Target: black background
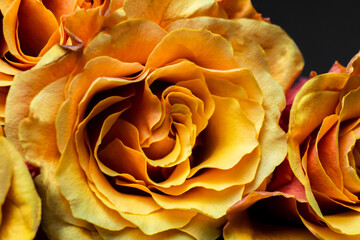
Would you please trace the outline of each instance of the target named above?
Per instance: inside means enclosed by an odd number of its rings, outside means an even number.
[[[337,59],[341,64],[346,66],[348,62],[360,49],[360,0],[355,0],[351,1],[347,0],[312,0],[252,0],[253,5],[258,12],[264,17],[269,17],[271,22],[280,26],[285,30],[296,43],[303,55],[305,62],[305,66],[302,75],[307,76],[313,70],[319,74],[327,72]]]

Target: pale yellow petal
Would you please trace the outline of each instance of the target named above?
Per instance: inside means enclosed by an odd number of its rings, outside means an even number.
[[[1,136],[0,141],[0,151],[1,161],[9,164],[12,169],[11,174],[11,185],[6,195],[5,201],[2,205],[2,216],[0,228],[0,237],[3,239],[18,239],[19,235],[17,234],[21,233],[23,239],[33,239],[36,233],[40,223],[41,205],[40,199],[36,191],[33,181],[22,157],[12,144],[8,140]]]

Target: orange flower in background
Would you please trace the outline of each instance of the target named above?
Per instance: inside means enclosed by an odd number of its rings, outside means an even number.
[[[310,80],[297,83],[302,87],[294,86],[293,90],[297,92],[291,107],[288,136],[288,158],[274,170],[271,181],[267,184],[266,191],[254,191],[233,206],[228,211],[228,223],[224,230],[224,239],[264,239],[284,237],[288,239],[360,239],[360,228],[357,220],[360,216],[359,200],[360,184],[358,137],[360,114],[359,109],[360,95],[360,58],[358,53],[350,62],[346,68],[336,62],[327,74],[318,75],[312,71]],[[292,90],[287,99],[292,102]]]
[[[0,2],[1,17],[0,50],[0,116],[0,121],[3,123],[5,100],[14,75],[23,71],[31,68],[37,64],[46,51],[56,44],[66,42],[67,38],[64,34],[65,30],[62,27],[62,16],[70,14],[80,8],[88,8],[100,6],[104,1],[87,1],[83,0],[61,1],[47,0],[49,1],[27,0],[6,0]]]
[[[359,140],[360,100],[360,57],[356,55],[346,69],[337,63],[333,67],[331,73],[315,76],[306,83],[295,98],[290,114],[288,147],[290,164],[296,176],[305,188],[305,192],[310,208],[300,213],[300,217],[307,228],[316,236],[323,239],[360,239],[360,230],[358,220],[360,216],[359,196],[360,192],[360,175]]]
[[[78,11],[65,19],[65,27],[75,47],[56,45],[47,52],[35,67],[16,76],[7,99],[5,132],[30,163],[40,167],[40,174],[34,179],[43,200],[43,226],[49,238],[74,239],[122,237],[132,239],[159,239],[181,237],[185,239],[215,239],[221,234],[227,209],[247,194],[259,188],[286,156],[286,136],[278,125],[279,115],[285,104],[284,92],[293,82],[303,65],[301,55],[293,41],[278,27],[263,21],[248,19],[228,20],[225,11],[215,1],[170,1],[166,2],[133,0],[122,3],[110,2],[106,17],[101,14],[99,8]]]
[[[7,239],[11,240],[19,239],[19,235],[21,235],[21,239],[28,239],[30,240],[34,238],[40,223],[41,211],[41,202],[35,188],[34,184],[22,157],[8,140],[1,136],[0,139],[0,175],[1,179],[0,184],[0,202],[1,206],[0,219],[0,235],[1,239]]]

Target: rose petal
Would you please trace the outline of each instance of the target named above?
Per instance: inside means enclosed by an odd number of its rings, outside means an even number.
[[[246,184],[254,179],[260,158],[260,151],[257,147],[253,152],[243,157],[235,166],[230,169],[225,170],[213,168],[207,169],[203,171],[201,175],[195,176],[187,180],[178,186],[173,186],[169,188],[166,186],[155,186],[155,188],[167,194],[174,195],[180,195],[193,188],[200,187],[204,187],[208,189],[213,189],[219,191],[223,190],[232,186],[238,185],[242,185]]]
[[[67,15],[72,12],[75,8],[77,1],[75,0],[66,1],[58,0],[43,0],[42,2],[44,6],[52,12],[56,18],[59,23],[60,21],[60,17],[63,15]]]
[[[79,38],[85,47],[87,46],[87,43],[91,41],[101,29],[103,23],[103,19],[101,15],[100,8],[87,9],[89,10],[82,9],[78,10],[73,14],[65,18],[65,29],[68,33],[72,39],[74,46],[77,42]],[[90,26],[85,28],[82,26]],[[76,38],[73,38],[75,34]]]
[[[111,230],[119,230],[124,228],[127,224],[121,217],[118,212],[105,206],[101,201],[90,189],[85,174],[82,170],[77,160],[77,154],[74,142],[69,144],[61,156],[58,167],[56,171],[56,179],[61,189],[62,193],[69,203],[74,217],[82,219],[101,227]],[[87,207],[91,205],[91,208]]]
[[[2,210],[1,213],[1,222],[0,235],[6,239],[16,239],[20,232],[24,238],[30,239],[34,238],[38,227],[40,223],[41,203],[28,170],[24,162],[22,157],[13,145],[8,140],[1,136],[0,141],[0,161],[3,167],[1,173],[9,175],[1,175],[4,180],[4,182],[1,187],[1,191],[6,195],[5,199],[1,199]],[[12,168],[8,170],[5,164]]]
[[[317,237],[320,238],[332,240],[336,240],[340,238],[346,240],[352,240],[352,239],[360,237],[360,235],[347,235],[334,232],[334,231],[327,226],[319,225],[320,224],[315,224],[311,222],[306,220],[306,219],[301,217],[303,222],[308,229]]]
[[[122,22],[111,29],[110,34],[106,34],[103,32],[99,33],[91,42],[84,51],[84,55],[83,62],[85,62],[99,56],[109,56],[124,62],[137,62],[144,65],[147,61],[148,57],[155,47],[166,34],[164,30],[154,23],[140,19],[135,19]],[[152,36],[145,38],[143,36]]]
[[[187,233],[194,237],[195,239],[204,240],[217,239],[219,238],[217,237],[221,235],[223,224],[224,226],[225,219],[213,219],[208,217],[201,214],[197,214],[196,216],[192,218],[190,222],[184,227],[179,229],[179,230]]]
[[[154,193],[150,193],[156,202],[161,206],[166,209],[193,209],[207,216],[214,218],[219,218],[225,215],[227,209],[237,201],[240,199],[243,193],[244,186],[235,186],[222,190],[220,195],[218,191],[200,188],[193,189],[179,196],[168,196],[160,194]],[[208,204],[208,199],[211,199],[211,204]]]
[[[231,169],[237,163],[247,154],[253,151],[253,150],[258,144],[254,125],[248,120],[241,110],[239,104],[235,99],[213,96],[216,105],[215,110],[204,133],[206,136],[204,140],[205,141],[204,146],[206,146],[205,155],[203,156],[204,160],[198,165],[191,169],[191,176],[201,169],[206,168]],[[227,118],[222,117],[227,115]]]
[[[147,215],[137,215],[133,214],[121,213],[122,217],[135,224],[142,231],[148,235],[152,235],[164,231],[171,229],[175,229],[180,228],[184,226],[190,222],[192,218],[196,215],[196,212],[189,211],[185,210],[166,210],[162,209]]]
[[[141,18],[156,22],[158,24],[161,26],[165,26],[169,23],[177,19],[188,18],[199,16],[205,16],[224,17],[226,16],[223,10],[219,7],[215,1],[209,0],[195,0],[190,2],[184,1],[180,1],[166,0],[166,3],[162,0],[153,1],[141,0],[130,0],[124,2],[124,10],[129,18],[133,19],[137,18]]]
[[[187,59],[202,67],[221,70],[239,68],[233,57],[233,51],[231,45],[225,40],[219,36],[215,35],[208,31],[202,30],[180,29],[173,31],[166,35],[150,55],[146,64],[146,68],[157,68],[165,65],[178,59]],[[196,38],[196,42],[192,40]]]
[[[120,238],[132,240],[142,239],[143,240],[148,240],[169,239],[176,239],[193,240],[193,237],[185,233],[178,230],[170,230],[159,233],[152,235],[147,235],[143,233],[140,229],[136,228],[127,228],[121,231],[114,232],[104,229],[97,227],[97,231],[98,231],[100,236],[105,239],[115,240]]]
[[[22,120],[19,125],[19,139],[21,142],[22,147],[25,153],[25,157],[33,164],[40,167],[44,162],[50,161],[57,162],[60,155],[57,147],[56,140],[55,122],[56,120],[58,110],[64,98],[64,94],[63,89],[67,82],[67,78],[64,77],[51,83],[42,89],[34,98],[30,106],[30,116]],[[45,141],[47,143],[46,147],[42,146]],[[33,132],[34,128],[37,131]]]
[[[170,31],[180,28],[201,29],[205,29],[209,30],[213,33],[221,35],[231,43],[234,50],[234,55],[240,67],[248,67],[252,70],[260,67],[262,71],[269,71],[273,77],[283,88],[285,92],[289,89],[303,68],[303,60],[300,52],[298,48],[291,38],[280,27],[261,21],[241,18],[243,19],[232,20],[204,17],[200,17],[195,19],[181,19],[171,24],[167,29]],[[260,32],[263,34],[258,34]]]
[[[19,0],[15,0],[4,16],[4,27],[4,36],[9,48],[9,51],[15,56],[20,59],[24,59],[26,61],[36,61],[34,57],[38,55],[43,47],[47,44],[49,38],[58,27],[58,24],[53,14],[38,1],[26,0],[21,1]],[[42,26],[42,31],[33,31],[33,26]],[[18,40],[17,38],[15,33],[18,33]]]
[[[42,89],[50,83],[59,79],[69,74],[74,67],[74,64],[77,59],[76,53],[68,53],[56,45],[43,57],[45,62],[47,58],[56,59],[59,61],[16,75],[7,99],[7,107],[5,111],[7,139],[14,143],[16,148],[21,149],[18,137],[18,127],[21,120],[29,115],[29,107],[32,100]],[[62,71],[57,71],[60,64],[62,67]],[[19,99],[23,100],[19,104]]]
[[[292,109],[290,113],[289,131],[291,131],[291,136],[300,143],[321,123],[323,118],[335,112],[335,108],[338,102],[339,92],[346,83],[347,79],[347,74],[337,74],[334,73],[328,74],[319,75],[311,79],[306,83],[304,85],[302,89],[295,98]],[[315,108],[319,110],[316,115],[314,115],[312,109]]]
[[[261,16],[254,8],[250,0],[242,0],[238,1],[226,0],[220,0],[218,4],[225,10],[227,14],[229,19],[238,18],[250,18],[259,20],[263,20]]]

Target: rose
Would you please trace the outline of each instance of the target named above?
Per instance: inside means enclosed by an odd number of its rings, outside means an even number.
[[[36,67],[16,76],[8,97],[6,112],[6,134],[22,152],[27,160],[41,168],[36,181],[43,203],[43,226],[49,237],[64,239],[98,237],[102,238],[119,237],[134,239],[184,237],[202,239],[215,239],[220,235],[226,210],[244,195],[258,188],[286,155],[286,136],[277,124],[280,112],[285,104],[283,90],[274,78],[286,86],[292,82],[302,64],[301,56],[295,44],[281,29],[268,23],[249,19],[231,20],[205,16],[222,11],[215,2],[194,1],[195,9],[182,8],[178,1],[163,6],[159,1],[160,12],[153,12],[154,7],[127,0],[123,6],[103,18],[98,9],[79,11],[67,18],[69,35],[83,47],[56,46],[47,52]],[[199,12],[206,17],[191,17]],[[141,11],[134,6],[145,6]],[[267,39],[275,34],[277,39]],[[138,19],[140,11],[144,19]]]
[[[346,69],[336,62],[327,74],[317,76],[316,72],[312,72],[310,81],[300,81],[289,93],[288,98],[291,110],[290,115],[288,138],[289,145],[288,150],[290,163],[286,159],[274,172],[272,178],[265,191],[257,191],[251,193],[229,209],[228,214],[228,223],[224,231],[225,239],[245,239],[271,237],[276,238],[283,237],[291,239],[312,239],[308,232],[304,231],[304,227],[308,228],[318,239],[357,239],[359,235],[359,229],[356,225],[356,219],[359,215],[358,207],[359,185],[359,173],[357,169],[357,142],[356,135],[357,127],[356,122],[360,120],[357,105],[359,93],[359,56],[355,55]],[[282,122],[287,122],[285,118]],[[281,206],[280,210],[277,206]]]
[[[32,67],[37,63],[47,50],[57,43],[65,43],[66,38],[61,38],[59,29],[62,23],[61,16],[70,14],[80,8],[85,8],[96,7],[102,4],[103,1],[92,1],[92,4],[88,1],[46,1],[24,0],[18,0],[14,1],[1,1],[0,8],[2,15],[2,37],[1,66],[0,73],[8,75],[13,75],[22,70],[26,70]],[[1,80],[7,80],[3,76]]]
[[[22,157],[8,140],[1,136],[0,139],[0,175],[1,179],[0,184],[0,202],[1,206],[0,219],[0,239],[18,239],[20,233],[22,239],[33,239],[40,223],[41,207],[40,199],[36,191],[34,184]]]
[[[306,227],[317,237],[327,239],[356,239],[360,237],[360,232],[356,219],[360,217],[359,208],[359,195],[360,189],[358,149],[358,122],[360,118],[358,103],[360,99],[360,83],[359,79],[360,59],[357,54],[345,69],[336,63],[332,69],[331,73],[315,76],[304,85],[295,98],[290,114],[288,139],[289,161],[295,175],[304,186],[307,199],[311,208],[300,213],[301,218]]]
[[[299,217],[299,208],[307,208],[307,202],[305,194],[305,189],[296,177],[290,167],[287,157],[280,165],[275,168],[264,188],[250,193],[227,210],[227,223],[224,229],[224,240],[242,239],[316,239],[305,227],[302,223]],[[282,112],[279,124],[284,131],[288,132],[290,110],[296,95],[309,78],[300,77],[297,81],[286,94],[286,107]],[[310,78],[317,74],[312,72]]]
[[[62,16],[70,14],[80,8],[88,8],[100,6],[103,1],[93,1],[92,3],[88,1],[48,1],[26,0],[18,0],[12,1],[8,0],[0,2],[1,17],[0,42],[1,46],[0,55],[0,122],[4,123],[4,112],[5,100],[14,75],[22,71],[32,68],[41,58],[47,50],[57,43],[66,43],[68,39],[62,25]]]

